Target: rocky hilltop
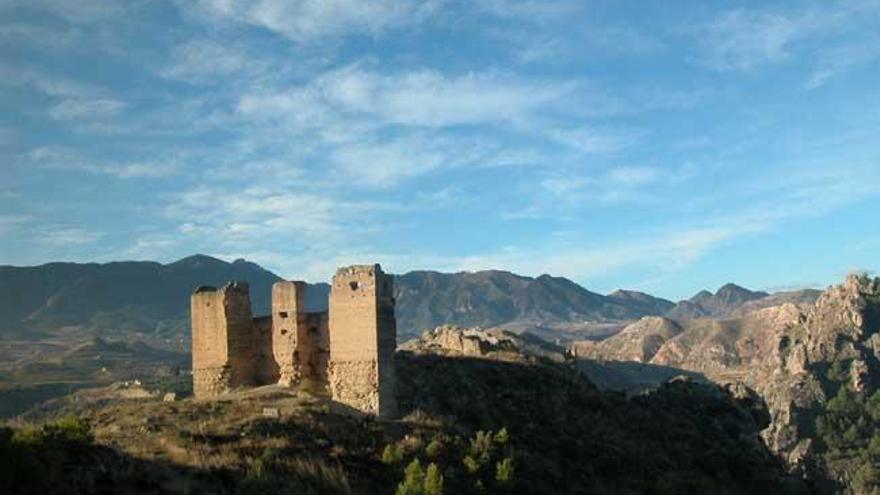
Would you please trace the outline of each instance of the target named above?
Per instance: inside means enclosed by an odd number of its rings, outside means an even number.
[[[607,493],[806,493],[803,484],[788,477],[757,434],[770,420],[760,402],[740,391],[677,379],[650,393],[631,398],[599,390],[569,366],[539,358],[512,360],[493,352],[512,353],[513,346],[530,345],[515,335],[448,328],[429,333],[415,351],[397,353],[397,399],[404,417],[396,421],[380,421],[345,408],[318,393],[270,386],[238,392],[210,400],[179,399],[120,387],[83,391],[46,405],[20,418],[15,430],[0,427],[0,489],[7,493],[79,493],[98,490],[107,493],[302,493],[329,494],[438,493],[456,494]]]
[[[423,333],[421,337],[407,342],[400,346],[400,350],[422,355],[429,354],[485,358],[520,362],[532,360],[537,358],[559,363],[566,361],[566,349],[529,334],[519,334],[500,329],[465,328],[452,325],[445,325]]]

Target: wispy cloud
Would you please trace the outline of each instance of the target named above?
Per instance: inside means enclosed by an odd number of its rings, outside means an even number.
[[[296,2],[276,2],[268,0],[259,0],[254,2],[219,0],[198,0],[197,2],[182,4],[184,9],[195,8],[210,19],[246,24],[276,33],[293,41],[303,43],[324,39],[328,37],[354,34],[369,35],[378,35],[390,30],[418,22],[433,11],[437,2],[427,1],[400,2],[392,0],[381,0],[366,2],[354,0],[308,0]]]
[[[880,18],[880,10],[874,2],[852,1],[813,4],[785,10],[757,9],[737,9],[724,12],[692,31],[704,52],[699,61],[709,67],[721,71],[747,71],[800,58],[813,62],[818,58],[819,64],[806,83],[808,89],[820,86],[834,73],[876,57],[876,29],[871,28]]]
[[[319,125],[325,122],[327,114],[359,115],[380,119],[383,123],[429,127],[442,127],[490,123],[507,125],[519,121],[535,112],[559,103],[574,89],[571,83],[554,81],[530,80],[512,75],[490,71],[468,73],[458,76],[450,76],[434,70],[427,69],[388,74],[373,72],[356,65],[325,73],[308,85],[279,92],[245,95],[239,105],[239,111],[245,114],[282,118],[296,110],[301,114],[293,119],[299,125]]]
[[[179,171],[179,166],[173,158],[166,161],[139,161],[121,162],[109,161],[87,157],[69,149],[54,147],[38,147],[27,152],[23,158],[23,162],[30,166],[48,169],[75,171],[81,171],[89,173],[112,176],[121,179],[136,179],[168,177],[174,175]]]
[[[619,165],[589,172],[570,167],[562,167],[558,169],[548,169],[545,176],[539,180],[525,184],[523,188],[534,191],[528,196],[529,200],[524,207],[509,209],[501,215],[506,220],[530,219],[558,219],[581,215],[585,210],[596,206],[605,208],[627,204],[638,204],[643,206],[659,202],[669,189],[695,177],[696,172],[691,166],[665,167],[642,165]]]
[[[698,34],[706,51],[704,63],[717,70],[749,70],[759,66],[778,62],[789,57],[789,45],[799,33],[799,26],[797,21],[783,14],[764,12],[752,12],[741,10],[727,12],[716,18],[703,27]]]
[[[5,234],[20,227],[31,219],[28,215],[18,214],[0,214],[0,234]]]
[[[51,225],[43,227],[36,231],[33,237],[35,242],[54,248],[61,248],[95,243],[105,237],[105,232],[88,230],[83,228],[56,226]]]
[[[368,202],[354,202],[335,199],[330,196],[304,192],[293,192],[277,189],[251,187],[243,190],[198,186],[176,196],[164,209],[168,217],[179,222],[181,233],[211,240],[219,246],[240,247],[244,244],[253,247],[270,238],[289,240],[291,247],[297,244],[293,240],[329,243],[348,226],[357,227],[350,224],[353,216],[358,216],[376,207]]]
[[[112,99],[64,99],[49,110],[49,115],[54,118],[61,120],[67,120],[97,118],[105,117],[115,115],[125,108],[126,105],[120,101]]]
[[[47,114],[54,119],[70,121],[77,121],[110,117],[119,113],[127,107],[126,103],[113,96],[107,91],[93,85],[61,77],[56,77],[26,69],[0,65],[0,75],[3,79],[2,84],[10,85],[24,88],[31,88],[51,98],[55,102],[47,109]]]
[[[564,1],[547,2],[538,0],[482,0],[474,2],[472,6],[492,16],[499,18],[513,19],[529,23],[544,23],[563,20],[581,11],[584,7],[580,2]],[[469,1],[466,6],[471,6]]]
[[[817,67],[808,79],[806,85],[806,89],[815,89],[825,85],[829,81],[847,72],[876,63],[880,60],[880,34],[871,34],[868,38],[857,43],[848,43],[843,45],[827,47],[818,51],[818,60]]]
[[[20,22],[0,25],[0,39],[12,46],[20,44],[25,44],[46,49],[61,50],[71,47],[80,39],[80,32],[76,29],[66,28],[52,28],[35,24]]]
[[[271,139],[283,128],[289,137],[308,139],[311,147],[319,145],[335,173],[353,179],[352,184],[386,187],[440,168],[452,168],[472,164],[485,165],[501,163],[497,157],[505,147],[495,138],[486,138],[486,128],[471,136],[458,132],[464,127],[487,126],[505,133],[534,133],[533,122],[564,111],[564,100],[576,87],[570,82],[535,80],[492,71],[450,75],[427,69],[384,74],[367,69],[359,64],[321,74],[309,83],[295,87],[243,95],[237,106],[238,116],[262,131]],[[586,143],[583,135],[578,145],[607,148],[623,146],[609,135],[597,136],[592,143]],[[251,139],[264,133],[251,133]]]
[[[47,13],[71,23],[80,24],[87,24],[107,19],[117,15],[126,9],[126,2],[119,2],[112,0],[78,0],[74,2],[63,0],[8,0],[0,4],[0,13],[4,10]]]
[[[812,170],[797,174],[790,173],[786,180],[778,180],[772,186],[773,194],[762,194],[762,199],[741,205],[737,211],[683,224],[675,223],[659,226],[653,231],[633,235],[624,241],[591,242],[592,247],[584,248],[549,244],[526,247],[505,248],[495,252],[449,257],[436,257],[410,262],[407,257],[386,256],[388,265],[408,269],[421,262],[448,271],[489,269],[503,266],[519,273],[534,275],[545,273],[564,274],[580,281],[625,269],[636,268],[664,276],[681,271],[721,246],[743,237],[758,235],[793,220],[825,214],[871,197],[880,197],[880,191],[868,185],[879,179],[877,168],[856,166],[837,171]],[[637,182],[657,180],[653,171],[623,170],[618,179]],[[567,191],[568,184],[556,184]]]
[[[612,153],[624,149],[636,143],[638,133],[631,131],[614,131],[606,129],[582,126],[574,129],[555,129],[548,132],[550,138],[584,153]]]
[[[229,76],[243,75],[250,77],[260,76],[266,73],[270,65],[259,53],[249,52],[244,48],[233,43],[196,38],[174,47],[169,64],[158,72],[163,76],[170,79],[177,79],[197,84],[214,85],[229,83]]]

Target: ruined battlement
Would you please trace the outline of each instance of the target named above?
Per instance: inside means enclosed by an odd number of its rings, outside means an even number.
[[[221,289],[205,286],[197,288],[191,296],[192,344],[194,393],[197,398],[213,397],[236,387],[256,386],[276,383],[287,386],[297,386],[308,382],[327,389],[333,398],[357,409],[383,417],[396,415],[394,396],[394,353],[396,345],[396,322],[394,314],[393,278],[383,273],[379,264],[342,267],[333,278],[328,312],[305,312],[306,282],[281,280],[272,286],[271,315],[254,318],[251,311],[248,283],[230,282]]]

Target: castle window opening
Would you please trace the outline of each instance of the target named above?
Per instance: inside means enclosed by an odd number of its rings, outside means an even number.
[[[285,311],[282,311],[278,313],[281,318],[286,318],[288,317],[288,313]]]
[[[359,286],[359,282],[355,281],[352,281],[349,283],[351,290],[358,290]]]

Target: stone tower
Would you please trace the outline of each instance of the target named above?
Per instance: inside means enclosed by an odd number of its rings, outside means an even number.
[[[192,359],[194,395],[198,398],[216,395],[234,387],[252,385],[258,372],[257,368],[260,362],[259,349],[262,344],[263,336],[257,334],[252,320],[248,283],[232,282],[220,289],[212,287],[200,287],[191,296]]]
[[[281,281],[274,284],[272,288],[272,347],[275,360],[279,367],[279,384],[290,386],[299,382],[302,376],[301,361],[308,353],[308,349],[301,349],[307,341],[306,330],[306,315],[304,309],[304,302],[306,286],[304,282]]]
[[[330,340],[329,384],[333,399],[363,411],[375,414],[380,417],[394,417],[397,411],[394,393],[395,386],[394,355],[396,344],[396,325],[394,312],[393,281],[392,277],[383,273],[379,264],[371,265],[358,265],[340,268],[333,278],[329,304],[330,308],[329,334]]]

